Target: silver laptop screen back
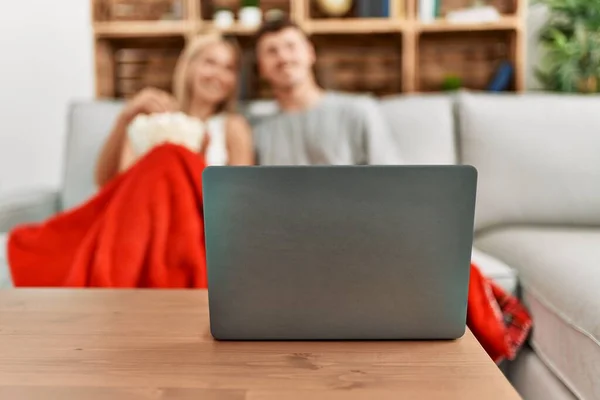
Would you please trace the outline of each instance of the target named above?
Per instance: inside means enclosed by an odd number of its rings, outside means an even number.
[[[216,338],[226,340],[397,339],[452,339],[464,335],[474,215],[477,172],[472,166],[364,166],[329,167],[209,167],[203,174],[204,201],[211,331]]]

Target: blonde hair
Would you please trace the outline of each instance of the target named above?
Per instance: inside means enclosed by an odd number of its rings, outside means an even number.
[[[215,32],[196,37],[189,42],[179,57],[175,69],[173,81],[173,93],[183,111],[188,112],[192,99],[192,89],[189,80],[190,67],[192,63],[208,46],[219,43],[224,43],[230,46],[234,53],[237,70],[240,64],[240,52],[237,43],[230,39],[226,38],[220,33]],[[225,111],[230,112],[235,111],[237,96],[237,88],[227,99],[216,108],[219,113]]]

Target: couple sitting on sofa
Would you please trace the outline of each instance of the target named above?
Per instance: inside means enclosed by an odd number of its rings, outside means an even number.
[[[282,19],[265,23],[256,35],[256,53],[261,74],[272,86],[281,111],[251,129],[245,119],[234,112],[235,93],[239,55],[235,43],[218,34],[199,37],[183,51],[175,71],[173,95],[154,89],[145,89],[125,105],[101,150],[96,165],[95,178],[99,191],[90,201],[43,223],[16,227],[9,236],[7,253],[14,286],[189,287],[206,287],[201,174],[206,165],[402,164],[396,146],[389,146],[391,133],[379,111],[377,102],[369,97],[323,91],[316,83],[312,69],[315,62],[315,50],[305,33],[290,21]],[[134,151],[141,138],[133,139],[129,128],[138,115],[182,112],[203,122],[207,132],[201,145],[194,149],[168,144],[157,146],[147,154]]]
[[[101,154],[97,171],[97,181],[99,185],[105,184],[130,164],[130,145],[126,139],[126,128],[139,113],[145,114],[180,111],[204,121],[208,127],[209,141],[203,150],[208,165],[285,164],[384,164],[401,163],[396,149],[382,144],[388,142],[389,132],[374,102],[366,97],[326,92],[317,86],[312,70],[315,60],[315,50],[308,38],[296,25],[286,20],[277,20],[265,23],[256,36],[256,52],[261,76],[271,84],[281,112],[256,128],[253,134],[243,117],[234,113],[234,99],[240,55],[234,43],[219,35],[204,36],[191,43],[181,56],[174,78],[174,96],[154,89],[144,90],[127,104]]]

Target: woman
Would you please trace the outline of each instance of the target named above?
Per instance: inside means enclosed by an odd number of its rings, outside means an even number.
[[[100,154],[96,170],[96,180],[100,189],[94,197],[79,207],[58,215],[43,223],[26,225],[17,228],[10,233],[8,243],[8,258],[14,286],[75,287],[207,288],[204,242],[202,172],[206,165],[248,165],[254,163],[250,129],[244,119],[233,111],[239,55],[233,43],[214,33],[195,40],[182,52],[174,77],[174,96],[155,89],[145,89],[126,104]],[[207,128],[206,140],[198,154],[187,147],[173,144],[161,144],[136,159],[127,135],[128,125],[140,114],[164,113],[182,111],[203,121]]]
[[[250,128],[243,117],[235,113],[235,100],[240,57],[237,45],[217,33],[199,37],[190,43],[179,58],[174,77],[173,96],[157,89],[149,88],[142,91],[126,104],[101,152],[96,169],[96,181],[99,186],[103,186],[120,172],[128,168],[133,160],[131,146],[126,136],[127,127],[137,115],[178,111],[182,111],[205,122],[207,126],[209,137],[208,147],[204,150],[207,165],[253,165],[253,150]]]

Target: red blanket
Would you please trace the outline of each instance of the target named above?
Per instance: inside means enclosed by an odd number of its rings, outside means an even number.
[[[475,265],[471,264],[467,314],[467,324],[480,343],[493,360],[498,363],[506,359],[513,360],[525,341],[532,327],[532,320],[528,312],[518,299],[506,292],[490,279],[484,277],[480,271]]]
[[[59,215],[41,224],[24,225],[10,232],[8,245],[8,257],[15,286],[133,288],[207,288],[204,241],[201,173],[204,167],[203,159],[182,147],[167,144],[154,149],[127,171],[105,186],[93,199],[73,210]],[[531,326],[529,315],[514,297],[508,295],[492,282],[481,275],[477,267],[472,264],[469,289],[467,324],[491,357],[496,361],[513,358],[524,341]]]
[[[207,287],[203,227],[201,178],[204,162],[194,153],[176,145],[163,145],[155,149],[136,163],[133,167],[110,182],[91,200],[80,207],[37,225],[25,225],[11,232],[8,243],[8,258],[15,286],[150,288]]]

